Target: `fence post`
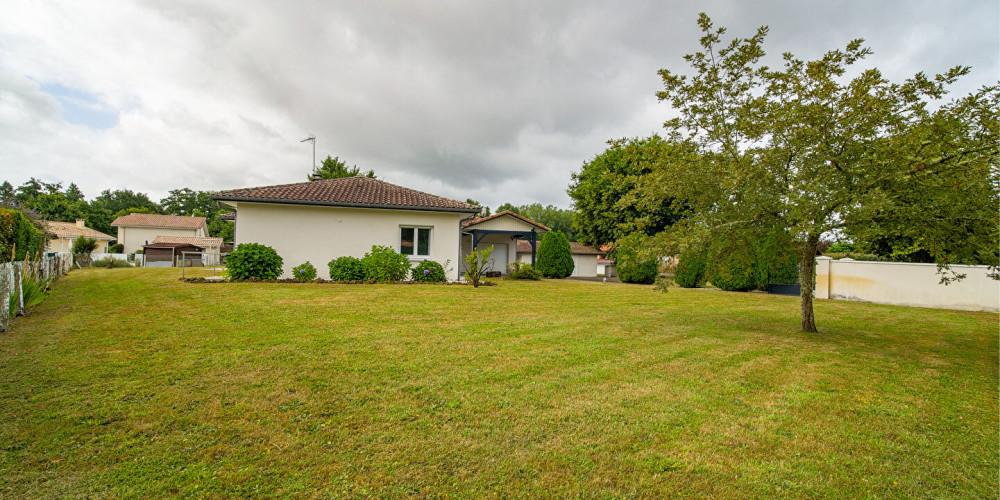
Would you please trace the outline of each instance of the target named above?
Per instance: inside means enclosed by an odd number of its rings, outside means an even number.
[[[17,298],[17,303],[14,316],[20,315],[24,315],[24,304],[23,281],[24,268],[25,264],[24,262],[15,263],[12,270],[14,281],[14,286],[13,288]]]
[[[10,322],[9,312],[10,306],[10,281],[8,277],[8,271],[11,267],[11,263],[5,263],[0,266],[0,297],[0,324],[0,332],[5,332],[9,330]]]

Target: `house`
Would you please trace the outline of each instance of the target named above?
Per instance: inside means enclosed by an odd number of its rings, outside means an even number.
[[[493,215],[465,220],[462,224],[462,251],[461,272],[465,271],[464,256],[469,254],[473,249],[482,250],[492,245],[494,249],[491,254],[490,263],[492,270],[505,274],[508,265],[518,259],[519,244],[524,243],[527,247],[526,262],[533,264],[535,255],[530,242],[539,242],[542,235],[550,230],[550,228],[511,211],[503,211]]]
[[[179,266],[182,259],[187,261],[186,266],[195,265],[193,261],[197,261],[199,266],[202,264],[198,254],[205,251],[205,247],[185,242],[169,243],[165,242],[153,243],[143,245],[143,267],[174,267]]]
[[[192,259],[200,260],[201,265],[212,265],[219,264],[221,259],[220,252],[223,245],[223,239],[218,237],[200,237],[178,236],[166,236],[162,235],[156,237],[151,244],[158,245],[166,244],[175,245],[189,245],[201,248],[202,254],[189,256]],[[195,251],[186,249],[184,251]]]
[[[327,262],[342,256],[362,257],[374,245],[388,246],[405,255],[414,263],[429,259],[445,265],[448,278],[456,281],[459,276],[461,221],[480,211],[480,207],[366,177],[348,177],[335,179],[322,179],[299,183],[229,190],[216,193],[212,198],[236,209],[238,214],[234,229],[235,243],[260,243],[274,248],[283,259],[283,277],[289,277],[293,267],[308,261],[316,267],[319,277],[329,278]]]
[[[598,266],[600,251],[591,247],[578,242],[569,242],[572,256],[574,264],[574,268],[571,276],[576,277],[595,277],[599,274],[598,270]],[[530,242],[525,240],[517,240],[517,261],[531,263],[530,259],[532,250]]]
[[[132,253],[141,249],[145,245],[154,241],[159,236],[203,237],[207,237],[206,219],[202,217],[195,217],[168,215],[133,213],[116,218],[111,225],[117,228],[118,234],[117,241],[124,245],[124,253]]]
[[[45,252],[72,252],[73,244],[74,240],[81,236],[91,238],[97,241],[97,247],[94,253],[107,253],[109,242],[115,239],[114,237],[87,227],[85,225],[85,221],[81,219],[77,219],[75,223],[52,221],[42,221],[46,232],[55,237],[46,241]]]

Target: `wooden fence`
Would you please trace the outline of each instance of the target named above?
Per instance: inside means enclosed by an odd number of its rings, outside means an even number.
[[[29,275],[33,280],[47,282],[58,278],[64,275],[72,268],[72,257],[68,255],[57,254],[50,256],[42,256],[38,262],[11,262],[0,264],[0,332],[4,332],[9,330],[12,317],[25,314],[23,283],[25,276]],[[13,300],[13,309],[10,305]]]

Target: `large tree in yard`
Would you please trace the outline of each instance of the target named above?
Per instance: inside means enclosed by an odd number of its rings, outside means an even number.
[[[815,258],[821,235],[839,232],[901,234],[912,237],[942,266],[972,261],[998,265],[998,194],[1000,187],[998,139],[999,88],[993,85],[961,99],[943,102],[947,87],[970,70],[959,66],[933,78],[920,73],[900,83],[889,82],[877,69],[855,68],[871,52],[860,39],[849,42],[843,50],[831,50],[817,60],[803,61],[785,52],[780,70],[762,65],[767,27],[760,27],[752,37],[723,42],[724,28],[715,28],[704,13],[698,21],[703,32],[700,51],[685,57],[692,69],[689,75],[660,70],[664,88],[657,97],[671,104],[678,115],[665,123],[669,142],[688,145],[695,154],[677,154],[660,161],[650,181],[643,184],[645,196],[660,197],[666,192],[686,201],[692,213],[661,236],[667,247],[698,241],[725,241],[776,230],[789,233],[800,263],[802,330],[816,332],[812,298],[815,285]]]

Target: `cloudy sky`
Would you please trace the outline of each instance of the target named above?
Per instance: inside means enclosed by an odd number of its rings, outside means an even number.
[[[157,200],[176,187],[211,190],[303,181],[312,167],[312,146],[299,140],[315,133],[318,160],[329,154],[375,172],[384,180],[457,199],[474,198],[486,204],[538,202],[570,207],[565,190],[572,172],[604,149],[607,139],[655,134],[671,110],[656,100],[658,69],[684,70],[682,56],[697,49],[697,13],[703,10],[732,34],[749,35],[759,24],[771,26],[766,48],[772,56],[788,51],[809,59],[860,36],[876,53],[866,62],[898,81],[920,70],[935,74],[960,63],[974,69],[953,91],[960,95],[1000,79],[1000,1],[701,1],[550,2],[507,0],[500,2],[424,1],[152,1],[142,2],[5,0],[0,23],[0,177],[18,185],[33,176],[49,182],[78,183],[89,200],[104,189],[126,188],[147,193]]]

